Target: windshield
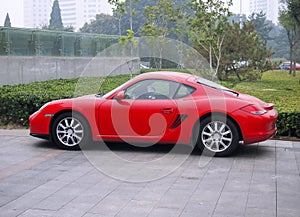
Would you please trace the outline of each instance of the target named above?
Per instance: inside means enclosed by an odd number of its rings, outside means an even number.
[[[126,82],[120,86],[114,89],[107,93],[102,96],[101,97],[106,99],[115,92],[121,89],[128,84],[131,80],[130,80]]]

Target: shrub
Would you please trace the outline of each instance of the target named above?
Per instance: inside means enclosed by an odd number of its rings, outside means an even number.
[[[279,113],[279,115],[277,121],[277,125],[278,131],[277,135],[282,136],[295,136],[299,138],[300,138],[300,112],[294,112],[290,113],[282,112],[284,113]]]

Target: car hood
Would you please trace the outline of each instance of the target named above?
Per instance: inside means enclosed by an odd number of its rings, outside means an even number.
[[[98,98],[97,95],[93,94],[91,95],[86,95],[78,97],[72,98],[55,100],[48,103],[47,104],[48,106],[46,107],[52,106],[50,107],[54,107],[58,109],[63,109],[61,108],[68,109],[74,109],[75,107],[80,110],[81,110],[80,107],[85,107],[93,105],[96,105],[96,103],[100,103],[103,102],[104,99],[99,96]]]

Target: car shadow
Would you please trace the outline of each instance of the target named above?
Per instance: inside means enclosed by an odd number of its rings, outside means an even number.
[[[167,154],[171,152],[174,154],[186,154],[188,153],[193,156],[199,156],[203,154],[201,150],[197,147],[193,147],[190,145],[176,144],[150,144],[140,143],[130,144],[123,142],[92,142],[82,148],[83,151],[87,150],[88,151],[110,151],[115,152],[142,153],[146,153]],[[271,149],[262,148],[259,144],[252,144],[248,145],[242,145],[238,148],[236,152],[227,157],[244,158],[262,158],[274,154],[274,151]],[[39,141],[33,144],[37,148],[56,150],[59,149],[55,144],[50,141],[45,140],[43,141]]]
[[[34,145],[36,148],[47,149],[55,150],[59,149],[57,146],[50,141],[46,140],[40,140],[42,141],[35,142]]]
[[[275,150],[270,148],[265,148],[259,144],[257,143],[253,143],[255,144],[240,145],[239,149],[231,156],[235,156],[237,158],[243,158],[245,159],[256,158],[258,159],[263,158],[267,156],[271,156],[275,154]]]
[[[95,142],[84,148],[84,150],[99,150],[104,151],[108,150],[115,152],[126,152],[147,153],[151,153],[166,154],[172,151],[173,154],[185,154],[190,153],[191,155],[198,156],[204,153],[197,147],[192,147],[191,145],[177,144],[157,144],[151,145],[147,144],[139,143],[133,145],[123,142]],[[250,158],[255,158],[253,157],[259,158],[271,155],[275,153],[271,149],[267,149],[261,148],[259,144],[255,144],[245,145],[240,145],[236,152],[227,157]]]
[[[179,154],[185,154],[188,152],[194,152],[193,147],[188,145],[176,144],[156,144],[138,143],[130,144],[123,142],[93,142],[83,148],[83,150],[96,150],[107,151],[109,150],[115,152],[128,152],[151,153],[155,153],[166,154],[172,151],[172,153]]]

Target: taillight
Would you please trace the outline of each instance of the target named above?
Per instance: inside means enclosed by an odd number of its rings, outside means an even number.
[[[242,110],[249,113],[256,115],[261,115],[267,112],[265,109],[257,105],[250,105],[246,106],[240,109]]]

